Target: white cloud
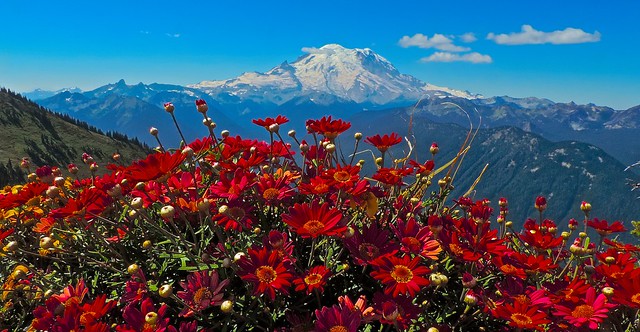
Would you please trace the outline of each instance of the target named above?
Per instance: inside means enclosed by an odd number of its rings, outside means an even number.
[[[492,58],[488,55],[484,55],[477,52],[468,53],[464,54],[458,54],[446,52],[437,52],[427,57],[422,58],[420,61],[423,62],[468,62],[476,64],[483,63],[492,63]]]
[[[182,35],[178,33],[166,33],[165,35],[169,37],[176,38],[178,38]]]
[[[489,33],[486,38],[498,44],[511,45],[536,44],[574,44],[592,42],[597,42],[601,40],[601,35],[597,30],[593,33],[588,33],[580,29],[572,28],[567,28],[563,30],[558,30],[550,32],[545,32],[536,30],[530,25],[522,25],[521,32],[517,32],[506,34],[499,34]]]
[[[144,30],[143,30],[138,31],[142,34],[148,35],[149,33],[150,35],[150,31]]]
[[[470,43],[476,41],[477,39],[474,33],[470,32],[469,32],[460,36],[460,38],[463,42],[468,43]]]
[[[466,47],[457,46],[453,44],[453,40],[444,35],[440,34],[435,34],[430,38],[420,33],[418,33],[410,37],[405,35],[399,40],[398,44],[403,48],[414,47],[425,48],[423,49],[433,48],[444,51],[455,52],[463,52],[471,50]]]
[[[325,54],[329,55],[335,53],[334,50],[330,49],[325,49],[313,47],[302,47],[301,51],[306,53],[313,54]]]

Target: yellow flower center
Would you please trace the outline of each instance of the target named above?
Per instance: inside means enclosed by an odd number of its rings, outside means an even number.
[[[315,188],[315,191],[318,192],[323,192],[329,189],[328,185],[321,183],[322,184],[318,184]]]
[[[413,276],[413,274],[411,270],[407,267],[403,265],[395,265],[392,270],[390,275],[394,279],[399,283],[407,283],[412,280]]]
[[[519,327],[523,327],[531,325],[534,321],[528,315],[521,313],[513,313],[510,317],[513,322],[516,323]]]
[[[277,276],[277,273],[272,267],[268,266],[261,266],[256,269],[255,273],[260,282],[269,284],[276,280]]]
[[[340,325],[341,326],[334,326],[329,329],[329,332],[346,332],[349,330],[345,327]]]
[[[459,256],[463,255],[464,252],[462,248],[458,245],[454,243],[452,243],[448,245],[450,249],[454,255]]]
[[[262,195],[265,200],[272,200],[276,199],[279,195],[280,191],[274,188],[269,188],[264,191],[263,195]]]
[[[379,256],[379,249],[374,245],[370,243],[363,243],[358,247],[361,256],[367,260],[371,260]]]
[[[573,317],[578,318],[588,318],[592,317],[595,312],[595,311],[591,305],[585,304],[583,305],[577,306],[571,313]]]
[[[640,293],[638,293],[634,294],[631,298],[631,300],[632,302],[640,305]]]
[[[502,266],[501,265],[500,270],[506,274],[517,273],[517,268],[514,266],[510,264],[506,264]]]
[[[317,273],[312,273],[305,277],[304,280],[307,285],[314,285],[320,283],[322,280],[322,275],[321,275]]]
[[[324,229],[325,225],[321,222],[317,220],[308,220],[302,227],[306,230],[313,236],[317,235],[318,233]]]
[[[213,295],[210,289],[206,287],[202,287],[197,290],[194,295],[193,299],[196,304],[200,304],[203,300],[207,300],[212,299]]]
[[[349,181],[351,177],[349,172],[343,170],[335,173],[334,173],[333,177],[336,181],[341,182],[347,182]]]

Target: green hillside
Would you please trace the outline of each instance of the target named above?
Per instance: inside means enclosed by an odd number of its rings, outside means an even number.
[[[146,146],[142,145],[139,141],[130,139],[125,135],[117,133],[104,133],[84,123],[65,116],[59,115],[45,109],[23,97],[4,88],[0,90],[0,186],[24,181],[26,172],[19,168],[20,162],[23,157],[28,157],[32,163],[31,171],[40,166],[46,165],[57,166],[64,170],[69,163],[77,164],[81,175],[89,175],[88,166],[83,164],[82,156],[85,152],[91,155],[100,167],[99,172],[106,172],[106,164],[114,162],[112,158],[113,154],[117,152],[121,155],[121,162],[125,164],[137,159],[143,158],[150,149]]]

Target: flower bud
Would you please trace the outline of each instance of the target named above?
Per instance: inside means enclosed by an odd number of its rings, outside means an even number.
[[[139,271],[139,266],[135,263],[128,266],[127,271],[130,275],[134,275],[135,274]]]
[[[221,136],[224,138],[228,137],[230,134],[231,133],[227,130],[223,130],[221,133]]]
[[[66,181],[64,177],[59,176],[54,179],[54,184],[59,187],[63,186]]]
[[[615,258],[611,256],[607,256],[605,259],[605,262],[610,265],[614,263],[615,263],[616,259]]]
[[[7,244],[3,249],[4,252],[12,252],[18,249],[19,244],[15,241],[11,241],[7,243]]]
[[[582,201],[581,206],[580,204],[580,209],[586,214],[588,214],[591,210],[591,204],[585,201]]]
[[[439,152],[439,148],[438,144],[434,142],[430,147],[429,150],[432,155],[434,155],[438,153]]]
[[[541,212],[545,210],[547,206],[547,202],[545,197],[543,196],[538,196],[535,201],[534,207]]]
[[[211,204],[210,200],[206,198],[204,198],[200,201],[198,201],[197,206],[197,208],[200,213],[207,214],[209,213]]]
[[[160,213],[161,217],[165,219],[173,219],[173,218],[175,215],[175,209],[174,207],[170,205],[166,205],[161,208]]]
[[[275,123],[272,124],[268,126],[270,127],[267,128],[270,133],[278,133],[279,131],[279,124]]]
[[[173,289],[171,285],[167,284],[165,284],[159,288],[158,293],[162,298],[170,298],[173,293]]]
[[[201,99],[199,99],[195,101],[196,107],[198,112],[205,114],[208,110],[208,106],[205,100]]]
[[[465,295],[464,300],[464,302],[468,305],[473,305],[477,304],[478,300],[478,299],[473,293],[469,292]]]
[[[332,153],[335,152],[336,148],[335,144],[331,143],[330,143],[328,144],[327,144],[325,148],[328,153]]]
[[[236,262],[243,258],[246,254],[242,252],[239,252],[234,255],[234,262]]]
[[[166,102],[165,104],[164,102],[164,107],[165,111],[169,113],[173,113],[175,109],[175,106],[170,102]]]
[[[151,248],[153,244],[152,245],[152,241],[148,240],[145,240],[142,245],[143,249],[149,249]]]
[[[39,244],[40,248],[45,249],[49,249],[53,247],[53,241],[50,237],[44,236],[46,237],[42,237],[39,241]]]
[[[131,202],[131,207],[135,209],[139,209],[143,207],[143,201],[141,197],[135,197]]]
[[[231,265],[231,259],[230,259],[227,257],[223,259],[222,266],[225,268],[229,268]]]
[[[348,226],[346,230],[343,234],[344,237],[347,238],[347,239],[352,237],[355,233],[354,227]]]
[[[188,146],[186,146],[186,147],[182,149],[182,154],[185,155],[189,158],[193,157],[194,156],[194,152],[192,148]]]
[[[296,136],[296,131],[292,129],[293,130],[289,130],[288,132],[288,136],[292,137],[292,138]]]
[[[158,314],[157,313],[152,311],[153,312],[148,312],[145,316],[145,322],[150,325],[153,326],[157,323],[158,318]]]
[[[158,134],[158,129],[154,127],[152,127],[149,129],[149,133],[153,136],[157,136]]]
[[[564,231],[561,233],[561,237],[565,240],[569,238],[570,237],[570,233],[566,231]]]
[[[375,159],[375,164],[379,166],[382,166],[383,164],[383,158],[379,157]]]
[[[223,301],[220,307],[221,311],[224,313],[229,313],[233,312],[233,301],[229,300],[224,300],[226,301]]]
[[[580,238],[583,238],[587,237],[587,233],[585,232],[579,232],[579,234],[578,234]]]
[[[50,186],[46,191],[46,195],[50,198],[54,198],[59,196],[60,192],[60,190],[58,187],[54,186]]]
[[[607,286],[602,289],[602,292],[605,296],[610,297],[614,295],[614,288],[610,287]]]
[[[354,138],[357,140],[361,140],[363,136],[363,134],[359,132],[357,132],[354,134]]]

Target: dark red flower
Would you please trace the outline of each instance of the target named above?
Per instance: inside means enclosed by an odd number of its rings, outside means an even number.
[[[126,323],[126,325],[120,325],[116,327],[116,331],[123,332],[172,332],[176,331],[175,327],[169,325],[170,319],[167,314],[169,307],[163,303],[157,310],[151,298],[148,298],[141,302],[140,309],[132,304],[126,306],[123,311],[122,316]]]
[[[314,200],[311,204],[302,204],[296,203],[293,207],[289,208],[289,214],[282,214],[282,220],[296,231],[296,233],[305,238],[315,238],[321,235],[330,236],[336,236],[340,235],[346,231],[346,226],[340,224],[342,218],[342,214],[338,209],[330,207],[330,204],[321,204],[318,200]]]
[[[435,166],[435,164],[433,160],[429,160],[422,164],[417,162],[413,160],[410,160],[409,163],[414,169],[416,175],[426,176],[430,174]]]
[[[504,304],[497,307],[493,312],[495,317],[509,321],[509,326],[519,329],[534,329],[538,331],[545,331],[544,325],[550,323],[550,321],[545,313],[540,310],[541,308],[534,305],[524,304],[516,301],[512,304]]]
[[[295,290],[299,292],[303,292],[304,291],[308,294],[312,293],[315,289],[322,293],[326,284],[327,280],[332,272],[323,265],[313,267],[307,271],[304,275],[294,280]]]
[[[288,289],[291,285],[291,281],[293,276],[289,269],[289,265],[287,260],[283,260],[276,251],[270,251],[266,248],[262,248],[258,250],[252,248],[248,250],[248,256],[243,256],[238,262],[240,269],[239,274],[243,280],[251,282],[254,286],[253,295],[258,296],[264,294],[268,295],[271,300],[275,300],[277,291],[285,295],[289,293]]]
[[[635,269],[634,271],[628,272],[621,278],[619,278],[615,286],[614,296],[614,300],[619,303],[630,307],[636,309],[640,309],[640,269]]]
[[[400,294],[414,296],[421,291],[421,288],[430,284],[429,280],[424,277],[431,269],[421,265],[421,259],[418,257],[411,258],[407,255],[400,258],[395,256],[387,255],[374,260],[371,264],[374,266],[371,276],[379,280],[386,285],[385,294],[391,294],[395,297]]]
[[[187,282],[179,282],[184,291],[179,291],[176,295],[188,305],[181,311],[180,316],[191,317],[196,313],[206,309],[212,306],[219,306],[222,304],[224,295],[223,290],[229,283],[228,278],[220,282],[218,272],[214,270],[196,272],[189,274],[187,278]]]
[[[543,196],[538,196],[535,201],[534,207],[540,211],[542,211],[546,209],[547,205],[547,201],[545,197]]]
[[[316,317],[316,321],[315,332],[357,332],[359,326],[361,321],[360,316],[356,313],[351,311],[346,308],[342,308],[337,305],[330,307],[322,307],[322,309],[316,309],[315,313]]]
[[[382,153],[386,152],[390,147],[399,144],[402,140],[400,136],[393,132],[390,136],[386,134],[382,136],[378,134],[374,136],[370,136],[365,139],[365,142],[370,144],[374,146]]]
[[[412,299],[402,296],[390,297],[392,296],[377,292],[373,298],[374,306],[379,317],[380,322],[383,324],[390,324],[398,327],[402,329],[408,328],[412,320],[417,319],[421,312],[421,309],[416,305],[412,303]]]
[[[390,232],[384,229],[381,229],[376,223],[372,223],[371,225],[363,227],[360,231],[355,232],[353,236],[345,240],[345,245],[350,252],[352,257],[357,265],[367,265],[380,256],[390,254],[395,254],[400,248],[392,239]]]

